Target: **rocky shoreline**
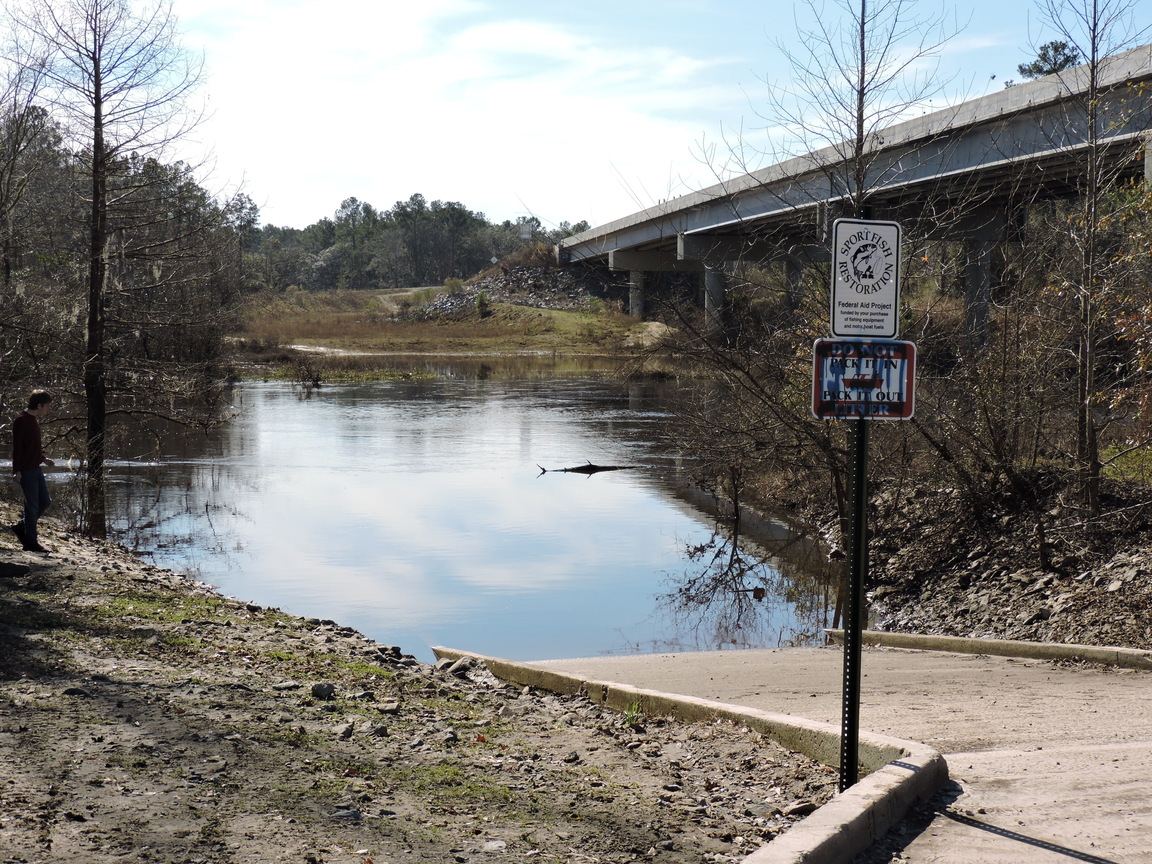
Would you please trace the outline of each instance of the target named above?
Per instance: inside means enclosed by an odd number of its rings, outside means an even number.
[[[828,799],[836,787],[836,772],[731,723],[686,724],[643,715],[642,705],[622,716],[586,700],[507,687],[470,663],[428,665],[331,621],[302,618],[221,596],[209,587],[148,564],[117,546],[71,537],[48,519],[43,534],[50,557],[21,552],[13,537],[0,539],[0,859],[6,864],[53,862],[298,862],[494,861],[506,854],[552,861],[738,861]],[[13,521],[6,504],[0,517]]]
[[[120,547],[72,536],[48,519],[43,534],[49,557],[20,551],[14,536],[0,537],[0,857],[3,864],[54,862],[317,862],[494,861],[505,855],[571,862],[737,862],[832,796],[836,772],[731,723],[686,724],[644,715],[641,705],[621,716],[589,701],[506,686],[470,663],[430,665],[331,621],[297,617],[219,594],[209,586],[149,564]],[[1114,516],[1088,531],[1071,531],[1080,514],[1074,506],[1050,505],[1047,561],[1038,555],[1034,523],[1007,501],[991,501],[976,519],[966,515],[955,490],[920,490],[876,525],[870,593],[874,628],[894,631],[1148,648],[1152,634],[1152,505],[1139,499],[1110,501]],[[0,520],[14,521],[12,505],[0,504]]]
[[[954,489],[920,490],[890,514],[872,540],[871,627],[898,632],[1108,646],[1146,649],[1152,646],[1152,504],[1141,487],[1109,483],[1106,515],[1094,523],[1086,523],[1082,510],[1055,493],[1043,506],[1045,555],[1041,555],[1034,508],[1024,509],[1011,499],[989,497],[979,513],[973,514]]]
[[[622,280],[612,281],[605,272],[589,267],[548,268],[536,266],[500,267],[462,286],[459,291],[443,291],[419,311],[418,316],[425,319],[475,313],[479,296],[484,296],[488,302],[502,302],[536,309],[569,310],[585,308],[598,300],[623,305],[627,299],[627,284]]]

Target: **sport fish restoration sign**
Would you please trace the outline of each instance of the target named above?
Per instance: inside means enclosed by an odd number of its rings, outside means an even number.
[[[899,223],[867,220],[839,219],[833,223],[831,314],[831,333],[837,337],[895,338],[898,334],[899,318],[901,227]]]
[[[818,419],[910,419],[914,411],[914,396],[916,348],[913,342],[889,340],[854,340],[818,339],[814,345],[812,414]]]

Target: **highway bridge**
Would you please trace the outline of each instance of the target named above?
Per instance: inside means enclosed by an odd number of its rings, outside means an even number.
[[[831,221],[844,214],[902,222],[907,236],[966,243],[965,281],[970,304],[984,303],[991,289],[990,263],[996,245],[1008,237],[1035,200],[1073,197],[1083,191],[1090,170],[1108,182],[1152,176],[1152,44],[1105,59],[1097,65],[1099,99],[1094,121],[1088,109],[1089,67],[1081,66],[887,127],[866,140],[864,159],[846,159],[847,145],[830,146],[668,201],[563,240],[556,248],[559,262],[601,262],[631,275],[630,312],[642,316],[646,273],[690,270],[703,275],[705,309],[716,315],[723,302],[725,264],[732,261],[785,262],[790,279],[798,281],[805,265],[826,259]],[[855,168],[863,169],[866,213],[850,213]]]

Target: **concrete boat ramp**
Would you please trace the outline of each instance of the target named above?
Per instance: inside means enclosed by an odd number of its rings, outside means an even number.
[[[916,752],[942,753],[948,769],[917,770],[939,788],[931,811],[901,819],[887,838],[900,837],[890,860],[923,864],[1028,864],[1032,862],[1152,863],[1152,652],[1119,651],[1121,665],[1084,663],[1075,647],[1013,643],[1015,655],[865,646],[860,718],[863,755],[865,736],[908,746],[887,766],[932,765]],[[616,656],[511,664],[497,674],[555,687],[576,683],[606,695],[612,687],[688,697],[686,704],[734,706],[749,713],[838,730],[841,713],[842,651],[836,647]],[[759,864],[778,861],[848,863],[855,855],[854,822],[879,835],[889,827],[877,808],[892,808],[892,796],[857,795],[855,816],[836,800],[865,785],[866,778],[805,821],[824,815],[820,848],[796,848],[811,842],[798,834],[790,848],[780,843],[805,823],[751,856]],[[960,651],[999,650],[998,643],[954,640]],[[439,648],[447,657],[461,653]]]

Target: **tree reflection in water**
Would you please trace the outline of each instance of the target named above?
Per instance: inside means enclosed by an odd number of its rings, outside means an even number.
[[[837,589],[841,574],[835,573],[822,553],[806,536],[760,545],[741,539],[739,519],[719,519],[708,542],[686,545],[685,553],[690,565],[680,577],[673,577],[672,590],[659,596],[660,609],[676,624],[676,632],[691,634],[696,644],[679,647],[713,650],[729,647],[778,647],[824,644],[824,628],[833,626]]]
[[[236,530],[238,522],[252,524],[253,520],[236,501],[237,489],[252,497],[259,492],[259,478],[247,475],[231,465],[203,464],[177,459],[163,461],[157,456],[156,461],[121,462],[114,466],[114,482],[109,491],[114,534],[118,541],[139,554],[158,562],[180,559],[179,569],[185,575],[211,582],[215,579],[203,569],[218,572],[239,567],[237,556],[244,551],[244,532]]]

